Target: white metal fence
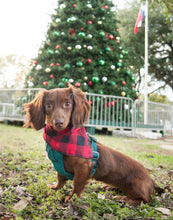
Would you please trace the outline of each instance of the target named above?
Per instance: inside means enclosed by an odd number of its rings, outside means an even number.
[[[147,124],[144,124],[144,101],[140,100],[133,101],[132,99],[124,97],[105,95],[86,93],[86,98],[90,101],[91,105],[91,112],[89,121],[87,125],[89,127],[106,127],[130,129],[134,129],[139,128],[155,130],[161,130],[165,131],[173,136],[173,106],[151,102],[148,102],[148,117]],[[0,120],[2,121],[6,120],[13,121],[24,121],[24,113],[22,108],[23,104],[32,100],[35,96],[38,91],[44,89],[23,89],[19,90],[13,89],[0,89]]]

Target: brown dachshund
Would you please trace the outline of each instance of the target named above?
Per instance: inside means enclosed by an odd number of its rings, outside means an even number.
[[[98,181],[101,181],[112,186],[120,189],[126,193],[129,197],[125,197],[124,201],[133,204],[140,204],[142,201],[147,203],[151,201],[151,195],[153,195],[155,191],[154,189],[156,185],[143,165],[131,158],[98,142],[97,143],[97,148],[99,153],[99,157],[95,174],[91,176],[93,165],[93,163],[91,159],[69,156],[63,156],[63,162],[66,171],[74,175],[73,182],[73,188],[71,194],[65,198],[65,203],[76,193],[79,198],[83,191],[85,186],[90,178],[93,178]],[[34,100],[24,105],[26,112],[26,121],[23,127],[31,127],[38,130],[44,127],[46,123],[50,125],[52,129],[59,132],[65,129],[70,124],[74,127],[78,128],[88,121],[90,110],[90,105],[86,98],[84,93],[79,89],[75,88],[69,84],[69,88],[48,90],[39,92]],[[58,173],[57,174],[58,183],[50,187],[53,189],[61,189],[65,184],[68,178]]]

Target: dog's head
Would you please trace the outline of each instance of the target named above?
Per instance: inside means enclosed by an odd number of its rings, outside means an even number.
[[[62,130],[66,128],[70,124],[77,128],[81,126],[88,121],[90,110],[90,105],[84,93],[79,89],[73,87],[72,85],[68,84],[68,88],[61,88],[49,90],[41,91],[39,92],[34,100],[29,103],[23,104],[26,112],[26,121],[23,127],[28,127],[30,126],[38,130],[44,127],[45,123],[49,123],[55,130]]]

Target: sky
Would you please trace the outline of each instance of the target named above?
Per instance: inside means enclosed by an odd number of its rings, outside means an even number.
[[[15,54],[20,56],[24,56],[28,59],[32,59],[37,56],[38,51],[42,42],[45,38],[49,22],[51,22],[51,16],[54,12],[54,10],[57,6],[57,0],[1,0],[0,3],[0,57],[6,55],[11,54]],[[119,8],[122,8],[128,0],[113,0],[114,4]],[[173,93],[170,89],[166,92],[169,94],[169,99],[173,101]],[[9,70],[7,74],[13,73],[14,68]],[[9,77],[13,80],[13,75],[7,75],[7,79]],[[2,79],[1,74],[0,82]]]
[[[54,13],[54,10],[57,6],[57,0],[4,0],[6,1],[0,0],[0,33],[1,31],[0,38],[0,55],[14,54],[23,55],[29,58],[32,58],[37,55],[38,50],[42,42],[45,38],[45,35],[47,31],[48,24],[51,20],[50,15]],[[117,6],[121,7],[127,1],[123,0],[115,0],[117,5]]]

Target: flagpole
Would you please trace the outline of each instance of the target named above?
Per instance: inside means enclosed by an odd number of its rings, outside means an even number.
[[[148,122],[148,0],[146,0],[145,11],[145,68],[144,83],[145,89],[144,106],[144,124],[147,124]]]

